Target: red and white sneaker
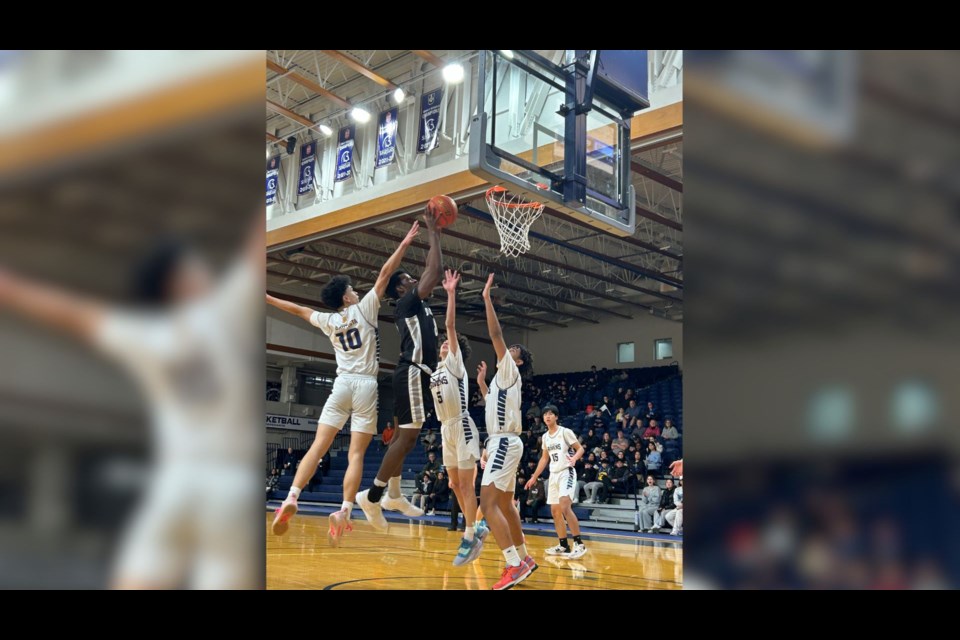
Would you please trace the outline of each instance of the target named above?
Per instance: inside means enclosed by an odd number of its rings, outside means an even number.
[[[528,554],[523,560],[521,564],[521,568],[523,568],[524,572],[518,583],[521,582],[530,576],[534,572],[538,569],[538,566],[534,559]]]
[[[289,497],[275,510],[275,517],[272,526],[272,534],[282,536],[288,531],[289,526],[289,522],[297,512],[298,508],[296,499]]]
[[[498,582],[493,585],[492,590],[506,590],[511,588],[517,584],[529,575],[529,570],[523,562],[518,566],[508,566],[504,569]]]
[[[341,510],[333,513],[329,516],[329,522],[328,539],[332,547],[338,547],[341,540],[344,535],[353,531],[352,523],[345,510]]]

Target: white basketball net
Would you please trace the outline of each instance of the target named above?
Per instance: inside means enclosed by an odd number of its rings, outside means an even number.
[[[512,194],[502,187],[494,186],[486,191],[486,200],[501,240],[501,252],[509,257],[515,257],[529,250],[530,246],[528,234],[531,225],[541,214],[544,208],[544,203],[528,201],[522,196]]]

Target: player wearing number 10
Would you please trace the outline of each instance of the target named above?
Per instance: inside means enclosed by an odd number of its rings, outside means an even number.
[[[273,534],[282,535],[288,530],[290,519],[297,513],[297,500],[302,489],[314,474],[320,461],[329,449],[336,435],[351,415],[351,438],[348,455],[348,468],[344,478],[342,509],[330,515],[329,539],[336,546],[344,532],[352,530],[350,518],[356,493],[361,481],[364,454],[377,430],[377,409],[378,403],[377,376],[379,367],[380,341],[377,321],[381,298],[385,293],[391,275],[399,266],[407,249],[417,236],[419,225],[416,221],[397,249],[383,266],[373,288],[361,299],[347,276],[335,276],[324,287],[320,295],[324,304],[337,311],[325,313],[267,295],[267,303],[310,322],[331,339],[337,362],[337,376],[318,423],[316,438],[298,467],[289,495],[277,511],[272,527]]]

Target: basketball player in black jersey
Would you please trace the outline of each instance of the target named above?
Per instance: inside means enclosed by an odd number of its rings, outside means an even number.
[[[395,404],[394,413],[398,421],[397,434],[385,455],[372,488],[357,494],[356,500],[369,521],[376,529],[385,530],[389,526],[381,510],[395,510],[412,517],[422,516],[424,512],[410,503],[400,492],[400,477],[405,457],[416,445],[422,425],[432,404],[430,389],[430,375],[438,363],[438,329],[432,311],[425,303],[443,278],[439,228],[433,215],[428,210],[424,216],[429,240],[429,250],[424,271],[420,280],[413,279],[410,274],[401,269],[392,274],[386,290],[387,297],[397,301],[395,323],[401,338],[401,352],[393,378]]]

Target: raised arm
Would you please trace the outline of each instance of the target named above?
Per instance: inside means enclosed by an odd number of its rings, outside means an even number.
[[[488,330],[496,355],[498,362],[503,358],[507,350],[503,337],[502,331],[491,297],[491,290],[494,277],[494,273],[488,275],[488,279],[482,293],[486,309],[486,317]]]
[[[276,298],[266,293],[266,302],[271,305],[281,310],[301,318],[307,322],[310,322],[311,317],[314,312],[314,310],[304,306],[288,301]]]
[[[460,277],[457,271],[447,269],[445,273],[445,277],[443,285],[448,297],[448,301],[446,313],[446,331],[449,344],[449,349],[451,353],[456,354],[459,348],[459,344],[457,339],[455,317],[456,312],[455,308],[456,292],[457,285]]]
[[[486,378],[487,366],[485,361],[481,361],[477,369],[478,374],[477,377],[477,384],[482,396],[486,396],[488,392],[488,386],[486,382]]]
[[[419,231],[419,222],[415,221],[405,237],[400,243],[398,247],[382,267],[374,286],[376,293],[379,298],[383,298],[391,275],[398,269],[407,250],[417,236]]]
[[[427,299],[443,278],[443,271],[441,266],[442,260],[440,244],[440,233],[436,223],[436,219],[431,212],[427,211],[424,218],[428,232],[429,248],[425,269],[417,285],[417,291],[420,298]]]
[[[524,488],[528,490],[533,486],[548,463],[549,459],[549,454],[546,447],[544,447],[536,468],[529,480],[526,483]]]
[[[106,315],[106,309],[101,303],[75,295],[48,285],[27,281],[0,270],[0,307],[7,307],[26,317],[63,332],[88,341],[93,341]]]

